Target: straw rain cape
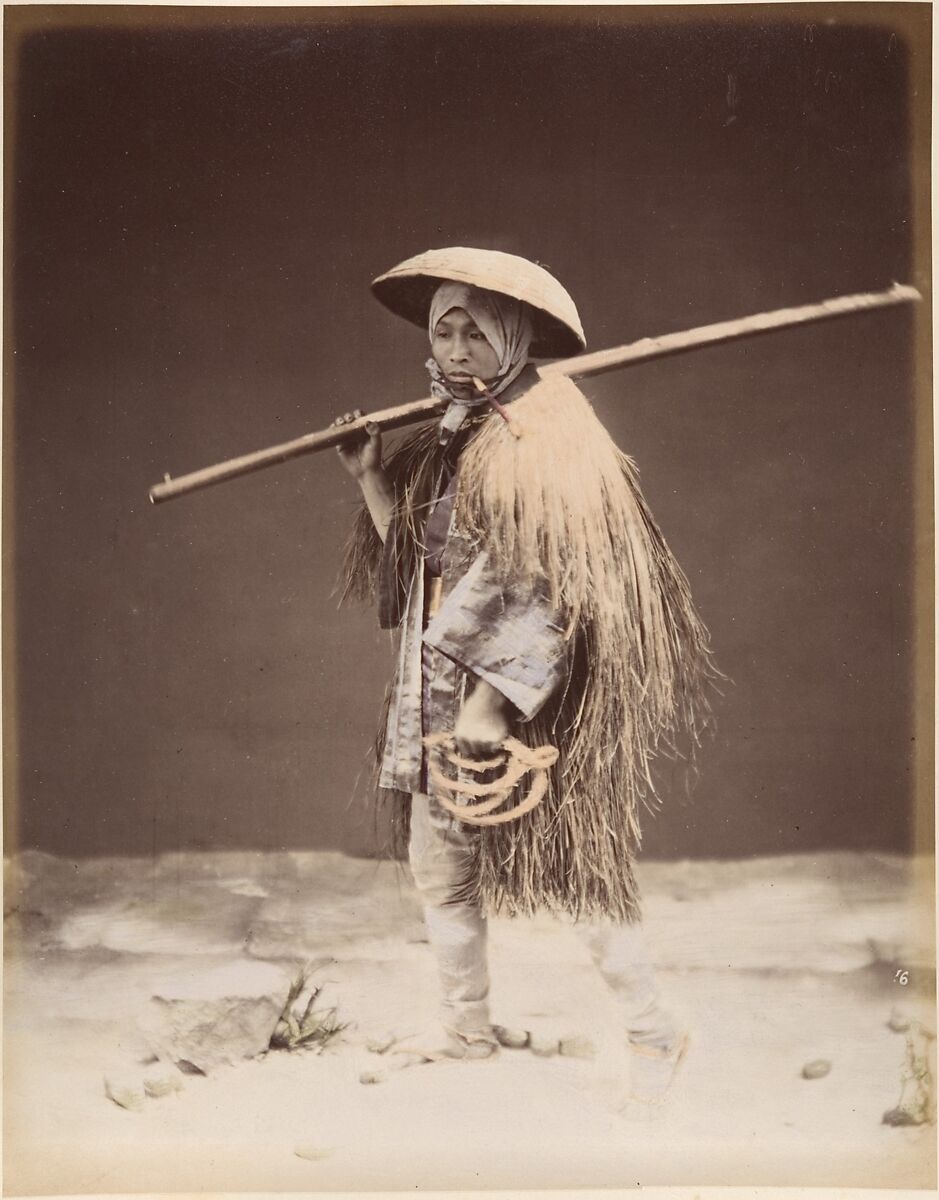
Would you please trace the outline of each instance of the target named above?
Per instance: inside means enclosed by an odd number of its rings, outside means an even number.
[[[506,592],[538,586],[549,598],[567,635],[565,680],[531,721],[517,724],[512,733],[528,745],[554,744],[560,751],[543,804],[516,822],[478,829],[472,873],[459,895],[490,910],[527,915],[542,907],[579,917],[604,916],[630,921],[641,915],[632,858],[640,842],[639,806],[657,803],[650,769],[654,756],[684,734],[693,747],[708,711],[706,691],[718,674],[711,663],[707,631],[694,609],[687,581],[657,527],[640,490],[635,466],[615,445],[581,392],[567,376],[543,377],[511,404],[511,416],[522,434],[517,440],[502,421],[489,415],[471,431],[460,456],[453,529],[483,550]],[[346,552],[344,595],[375,593],[383,553],[390,560],[403,595],[421,568],[420,535],[441,459],[436,427],[424,426],[386,457],[385,469],[396,490],[396,518],[384,549],[363,506]],[[398,796],[394,824],[400,837],[406,834],[409,796]]]

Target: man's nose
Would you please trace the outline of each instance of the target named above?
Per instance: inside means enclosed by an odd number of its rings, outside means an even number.
[[[468,355],[468,341],[457,334],[451,341],[450,355],[451,361],[457,363],[466,362]]]

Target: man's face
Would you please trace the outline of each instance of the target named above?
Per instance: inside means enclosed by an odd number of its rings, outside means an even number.
[[[477,395],[471,376],[476,376],[488,384],[498,376],[500,363],[498,355],[472,319],[463,309],[453,308],[441,317],[434,330],[431,346],[434,359],[446,377],[455,395],[467,398]]]

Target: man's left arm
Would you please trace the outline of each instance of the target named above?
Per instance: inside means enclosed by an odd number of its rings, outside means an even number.
[[[504,715],[527,722],[536,715],[566,676],[568,643],[560,614],[551,605],[545,588],[536,581],[510,588],[490,569],[486,553],[478,555],[431,619],[424,634],[424,642],[457,663],[484,684],[468,697],[465,705],[469,714],[485,718],[499,708],[499,696],[509,703]],[[498,696],[489,695],[490,687]]]

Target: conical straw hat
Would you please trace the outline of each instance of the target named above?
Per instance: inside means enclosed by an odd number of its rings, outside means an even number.
[[[513,297],[526,303],[533,311],[534,335],[530,351],[533,357],[564,357],[577,354],[585,348],[586,341],[574,302],[561,284],[545,269],[519,256],[497,251],[464,247],[450,247],[428,251],[402,262],[373,281],[372,290],[381,303],[393,312],[426,329],[432,295],[443,280],[467,283]]]

